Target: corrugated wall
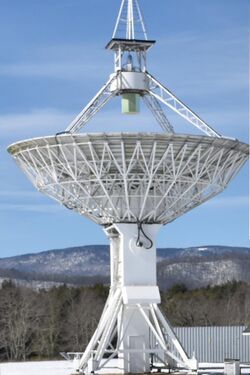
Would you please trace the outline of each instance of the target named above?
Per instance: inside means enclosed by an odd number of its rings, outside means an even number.
[[[187,353],[191,357],[194,351],[199,362],[224,362],[225,357],[226,358],[240,359],[241,362],[250,363],[250,336],[243,336],[242,333],[246,327],[244,326],[215,326],[213,327],[175,327],[174,330]]]

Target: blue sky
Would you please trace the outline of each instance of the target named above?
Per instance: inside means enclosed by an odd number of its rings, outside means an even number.
[[[113,68],[113,54],[103,49],[111,37],[120,2],[119,0],[0,0],[0,166],[1,170],[0,189],[0,248],[2,257],[50,249],[79,245],[108,243],[102,228],[84,218],[61,207],[35,190],[7,153],[6,148],[10,143],[27,138],[52,134],[65,129],[73,117],[80,111],[107,79]],[[149,70],[155,76],[221,134],[237,138],[248,143],[248,27],[249,1],[221,0],[140,0],[150,39],[156,39],[157,43],[148,56]],[[248,165],[245,165],[226,191],[202,206],[195,209],[162,229],[159,236],[158,247],[183,247],[212,244],[249,246],[248,227]],[[120,115],[120,104],[118,98],[86,126],[86,131],[137,130],[156,131],[160,129],[149,114],[144,109],[139,117],[128,118]],[[193,132],[192,126],[183,124],[175,115],[167,112],[177,132]]]

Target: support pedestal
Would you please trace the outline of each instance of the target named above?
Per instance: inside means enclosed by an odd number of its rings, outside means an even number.
[[[110,239],[111,259],[111,283],[110,292],[99,324],[80,361],[78,371],[84,373],[98,372],[108,364],[110,360],[116,358],[117,367],[124,373],[142,373],[149,372],[156,363],[163,367],[181,367],[191,370],[197,370],[197,362],[194,358],[190,360],[176,337],[169,323],[158,307],[160,300],[159,288],[156,284],[156,253],[155,240],[157,233],[161,226],[156,224],[139,226],[135,224],[115,224],[105,229]]]

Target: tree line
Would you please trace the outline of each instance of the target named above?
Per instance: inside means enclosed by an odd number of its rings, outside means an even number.
[[[97,325],[108,294],[108,287],[98,284],[91,287],[69,287],[65,285],[47,290],[36,291],[32,289],[14,285],[11,281],[5,281],[0,290],[0,360],[54,359],[58,357],[60,351],[83,351],[91,337]],[[189,290],[182,284],[176,285],[169,290],[162,293],[162,309],[174,326],[214,325],[239,325],[250,323],[250,285],[243,282],[231,282],[221,286],[211,287]]]

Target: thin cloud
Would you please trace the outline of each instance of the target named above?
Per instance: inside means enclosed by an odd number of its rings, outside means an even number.
[[[153,58],[150,63],[157,71],[157,75],[160,74],[163,79],[166,71],[175,72],[169,76],[167,84],[173,85],[172,89],[179,95],[185,95],[197,98],[205,98],[209,95],[227,95],[231,91],[235,96],[235,91],[244,90],[248,90],[248,66],[246,53],[248,40],[248,32],[245,27],[236,29],[228,30],[222,32],[217,36],[210,31],[205,33],[189,32],[183,32],[168,36],[158,41],[161,48],[153,51]]]
[[[0,198],[10,198],[8,197],[14,198],[12,197],[20,198],[24,198],[31,199],[36,198],[36,197],[38,193],[34,191],[15,191],[17,190],[13,191],[0,190]]]
[[[222,47],[234,44],[235,45],[240,45],[245,42],[246,39],[248,39],[248,28],[244,27],[237,26],[237,28],[233,28],[222,30],[219,35],[217,34],[215,35],[211,29],[205,32],[200,33],[193,31],[185,31],[175,32],[174,34],[170,34],[166,36],[161,36],[157,44],[161,46],[166,46],[164,45],[173,44],[175,48],[178,43],[184,44],[192,42],[195,42],[195,48],[199,44],[206,48],[218,46]],[[204,40],[206,41],[204,44]]]
[[[84,44],[82,45],[66,45],[33,47],[30,53],[29,61],[23,60],[16,61],[15,63],[4,63],[0,64],[0,76],[22,78],[39,78],[43,79],[48,78],[52,79],[73,80],[95,80],[98,76],[100,69],[100,60],[103,64],[105,60],[105,53],[98,45],[89,47]],[[86,49],[88,50],[88,54],[86,54]],[[106,57],[108,63],[108,54]],[[97,61],[97,63],[93,63],[93,61]]]
[[[13,203],[0,203],[0,211],[11,211],[26,212],[30,212],[43,213],[48,214],[46,213],[55,214],[60,213],[63,208],[59,205],[39,204],[33,204]]]
[[[44,63],[25,63],[21,62],[14,64],[0,64],[0,75],[3,76],[15,77],[34,78],[48,78],[70,80],[89,79],[90,77],[95,78],[98,71],[98,67],[93,64],[71,63],[52,63],[48,62]]]
[[[53,134],[66,129],[68,125],[77,114],[77,113],[66,112],[55,109],[47,108],[42,109],[35,109],[25,113],[15,113],[17,114],[8,113],[0,116],[0,132],[9,138],[10,134],[15,134],[15,139],[22,138],[28,138]],[[120,110],[120,103],[113,103],[111,107],[101,111],[82,129],[87,132],[98,132],[143,131],[161,132],[161,129],[151,113],[142,105],[140,116],[129,116],[121,115]],[[195,111],[206,121],[219,132],[224,133],[229,136],[239,137],[246,127],[247,117],[243,110],[237,109],[224,110],[223,108],[211,111],[199,110]],[[166,108],[166,114],[177,132],[192,133],[197,133],[195,128],[170,110]]]
[[[63,131],[77,114],[78,113],[70,113],[54,109],[41,109],[39,110],[35,110],[25,113],[21,113],[0,115],[0,128],[1,134],[9,135],[9,134],[14,132],[15,137],[22,135],[22,137],[28,137],[41,136],[45,134],[54,134],[59,131]],[[84,129],[86,131],[135,131],[140,129],[142,131],[152,130],[159,131],[160,129],[158,125],[154,126],[155,120],[151,114],[142,113],[138,116],[133,117],[121,115],[120,110],[120,104],[118,104],[118,108],[114,109],[101,111],[94,119],[89,122]],[[80,113],[81,108],[79,108]]]
[[[225,208],[233,209],[245,207],[247,207],[249,203],[249,197],[247,196],[229,196],[227,197],[218,197],[211,200],[205,203],[205,206],[215,208],[213,207],[227,209]]]
[[[44,134],[46,131],[51,133],[62,130],[66,127],[73,117],[74,114],[61,111],[55,109],[45,108],[43,109],[35,109],[25,113],[18,113],[14,114],[10,113],[0,115],[0,128],[1,134],[9,134],[14,131],[16,136],[20,132],[22,134],[29,132],[35,136],[37,134]]]

